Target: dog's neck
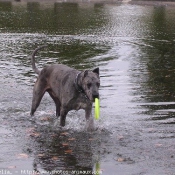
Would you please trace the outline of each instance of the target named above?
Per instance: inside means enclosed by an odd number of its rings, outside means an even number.
[[[89,100],[89,99],[86,94],[82,86],[81,85],[80,74],[83,72],[81,72],[77,74],[74,82],[76,88],[78,92],[83,94],[85,97],[85,98]]]

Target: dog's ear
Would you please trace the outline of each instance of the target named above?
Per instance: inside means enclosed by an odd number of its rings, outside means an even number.
[[[88,70],[85,70],[84,72],[84,76],[85,78],[88,74]]]
[[[99,76],[99,67],[95,68],[92,72],[97,73]]]

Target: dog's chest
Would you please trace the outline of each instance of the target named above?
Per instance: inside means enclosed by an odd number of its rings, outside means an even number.
[[[72,103],[71,104],[73,110],[85,109],[91,104],[86,100],[88,99],[83,98],[79,98],[77,99]]]
[[[75,106],[75,110],[84,109],[87,107],[87,104],[83,103],[77,103]]]

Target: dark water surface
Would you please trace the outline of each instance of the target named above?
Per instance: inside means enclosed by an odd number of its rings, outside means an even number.
[[[33,174],[37,172],[41,174],[74,174],[131,175],[175,175],[175,64],[175,8],[160,6],[141,6],[125,4],[118,4],[66,3],[48,3],[26,2],[20,3],[0,2],[0,105],[0,174],[7,172],[14,174]],[[38,66],[41,68],[46,64],[59,62],[78,69],[90,69],[100,66],[101,82],[100,92],[101,112],[100,120],[94,122],[99,129],[91,134],[84,130],[85,122],[83,111],[73,111],[68,114],[65,129],[54,128],[55,106],[47,93],[43,99],[35,115],[35,119],[31,118],[29,114],[32,97],[32,91],[36,76],[32,70],[30,60],[30,55],[35,48],[46,43],[48,48],[42,50],[37,57]]]

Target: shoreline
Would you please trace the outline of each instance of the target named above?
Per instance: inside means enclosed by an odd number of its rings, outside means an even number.
[[[158,0],[152,1],[146,0],[148,1],[140,0],[0,0],[0,2],[19,2],[17,3],[24,2],[49,2],[66,3],[103,3],[107,4],[116,3],[127,3],[131,4],[146,5],[153,5],[157,4],[164,5],[175,5],[175,1],[162,1]]]
[[[158,6],[171,7],[175,7],[175,1],[161,1],[157,0],[153,1],[146,0],[148,1],[140,0],[0,0],[0,2],[4,3],[9,2],[15,3],[16,4],[32,2],[47,3],[70,3],[87,4],[129,4],[134,5],[151,6],[155,6],[160,7]]]
[[[134,0],[130,0],[132,1],[128,2],[129,4],[134,5],[139,5],[154,6],[164,6],[173,7],[171,6],[175,7],[175,1],[142,1],[138,0],[140,1]]]

